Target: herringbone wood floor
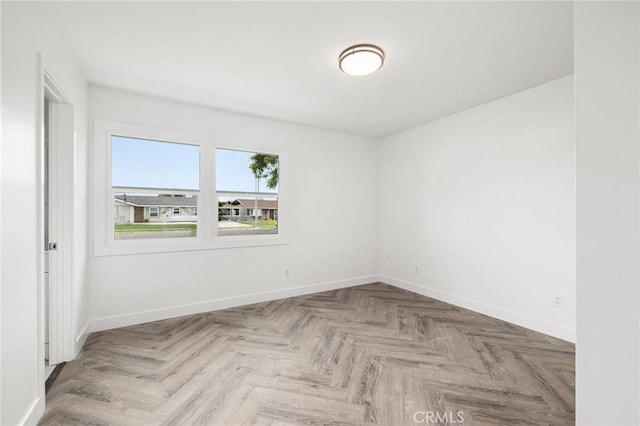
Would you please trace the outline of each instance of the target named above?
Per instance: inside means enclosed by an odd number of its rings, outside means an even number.
[[[373,284],[151,323],[91,334],[80,356],[65,367],[47,397],[47,410],[40,424],[127,425],[131,424],[214,425],[359,425],[364,424],[405,425],[426,424],[501,425],[574,424],[574,345],[463,309],[382,284]]]

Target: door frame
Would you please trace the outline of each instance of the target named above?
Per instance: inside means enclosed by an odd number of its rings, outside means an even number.
[[[44,120],[45,96],[50,103],[49,120],[49,240],[57,242],[57,250],[49,252],[49,364],[54,365],[74,358],[73,318],[72,312],[74,235],[73,227],[74,207],[75,150],[74,113],[73,103],[53,77],[43,66],[41,56],[38,55],[38,184],[38,249],[39,269],[38,273],[39,287],[39,334],[38,351],[41,368],[40,380],[44,385],[45,375],[44,368],[45,364],[44,295],[45,286],[44,271],[44,172]]]

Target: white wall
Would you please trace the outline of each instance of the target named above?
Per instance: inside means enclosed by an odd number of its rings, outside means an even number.
[[[575,183],[573,107],[573,78],[569,76],[464,112],[385,138],[380,145],[380,197],[380,266],[381,280],[569,340],[575,340]],[[556,293],[564,296],[564,310],[552,306],[552,298]]]
[[[0,243],[0,375],[2,372],[2,316],[1,312],[2,302],[2,266],[3,262],[2,253],[2,246]],[[2,101],[2,84],[0,84],[0,176],[2,176]],[[2,80],[2,57],[1,53],[2,39],[2,2],[0,2],[0,83]],[[2,194],[0,188],[0,242],[2,239],[2,230],[1,221],[2,213]],[[2,419],[2,387],[0,384],[0,423]]]
[[[66,42],[47,16],[47,8],[42,4],[2,2],[2,180],[1,242],[2,260],[2,353],[1,376],[2,414],[0,424],[10,425],[37,420],[44,407],[44,380],[39,375],[44,362],[39,356],[38,333],[38,255],[42,248],[37,233],[38,144],[37,136],[39,96],[37,90],[37,52],[41,53],[44,66],[60,84],[74,103],[76,130],[76,182],[74,211],[76,216],[76,251],[74,285],[74,329],[79,332],[88,318],[88,298],[86,282],[86,158],[87,88],[84,78],[66,49]]]
[[[320,291],[325,288],[370,282],[377,278],[377,185],[376,180],[377,144],[371,139],[241,115],[99,87],[90,87],[90,119],[117,121],[187,132],[210,135],[213,139],[230,147],[255,143],[257,148],[264,147],[266,142],[279,149],[288,149],[290,160],[289,176],[291,225],[288,245],[115,256],[93,256],[90,261],[92,330],[107,328],[307,292]],[[291,278],[284,278],[284,269],[291,270]]]
[[[639,346],[640,276],[640,211],[640,146],[640,8],[638,3],[606,2],[577,2],[574,9],[575,49],[577,163],[577,271],[578,293],[577,385],[576,393],[577,411],[576,423],[582,425],[640,425],[640,350]]]

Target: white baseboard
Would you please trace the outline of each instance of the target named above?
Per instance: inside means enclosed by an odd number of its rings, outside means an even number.
[[[81,331],[76,338],[75,343],[73,357],[75,359],[84,345],[89,335],[90,331],[89,332],[90,323],[88,320],[85,325]]]
[[[45,398],[42,396],[38,396],[36,400],[32,404],[27,412],[24,416],[22,421],[18,424],[28,426],[32,425],[36,425],[44,413],[45,409]]]
[[[384,283],[445,302],[508,322],[567,341],[575,343],[576,339],[576,330],[559,324],[550,322],[537,318],[525,315],[496,306],[470,299],[450,293],[423,286],[410,282],[384,275],[380,275],[378,280]]]
[[[91,320],[89,327],[90,332],[100,331],[160,320],[247,305],[286,298],[366,284],[378,281],[378,275],[369,275],[348,279],[328,282],[256,293],[240,296],[212,300],[190,304],[181,305],[120,315],[110,316]]]
[[[420,285],[385,275],[370,275],[354,278],[250,294],[170,307],[94,319],[85,327],[76,340],[76,356],[90,332],[100,331],[171,318],[236,307],[280,299],[376,282],[381,282],[477,312],[564,340],[572,342],[576,341],[576,333],[575,329],[505,309],[500,307]]]

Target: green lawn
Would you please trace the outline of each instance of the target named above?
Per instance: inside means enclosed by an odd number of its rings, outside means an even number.
[[[170,223],[162,224],[140,223],[133,224],[125,224],[115,225],[115,232],[139,232],[162,231],[194,230],[196,230],[197,224],[195,223],[186,223],[174,224]]]
[[[277,221],[273,220],[259,220],[258,223],[258,227],[261,228],[273,228],[277,227]],[[240,223],[249,225],[254,226],[255,222],[255,221],[251,220],[253,221],[241,221]]]

